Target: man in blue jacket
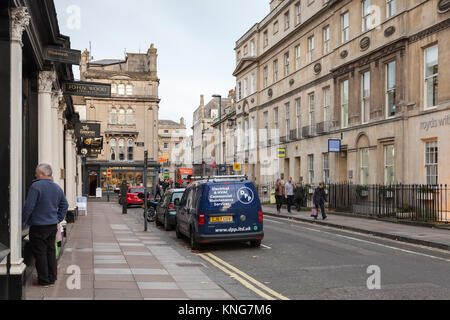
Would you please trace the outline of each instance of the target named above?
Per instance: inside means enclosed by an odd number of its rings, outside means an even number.
[[[23,225],[30,225],[30,231],[29,236],[32,250],[36,260],[36,267],[38,275],[38,282],[36,285],[47,287],[55,284],[56,278],[56,254],[55,241],[58,224],[64,220],[69,206],[63,191],[57,184],[53,182],[51,165],[41,164],[36,167],[35,175],[37,179],[33,183],[31,187],[23,210],[22,219]]]

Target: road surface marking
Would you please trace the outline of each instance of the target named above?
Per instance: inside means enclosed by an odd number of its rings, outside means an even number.
[[[210,253],[206,254],[210,257],[223,265],[241,276],[245,278],[256,285],[270,294],[282,300],[290,300],[290,299],[280,294],[261,283],[240,270],[231,265],[214,255]]]
[[[261,246],[267,249],[273,249],[271,247],[261,244]]]
[[[302,228],[311,231],[319,233],[322,233],[334,236],[348,239],[375,245],[395,250],[400,251],[406,253],[418,255],[426,257],[443,261],[448,262],[450,262],[450,259],[443,258],[430,255],[422,253],[404,249],[399,248],[382,244],[370,241],[342,235],[310,228],[302,226],[300,227]],[[302,222],[294,221],[297,224],[303,224]],[[285,221],[288,222],[293,222],[291,221]],[[343,230],[341,231],[345,231],[347,230]]]
[[[203,254],[199,254],[197,255],[217,268],[221,270],[225,273],[239,282],[247,288],[259,295],[261,297],[267,300],[275,300],[275,298],[273,298],[249,283],[249,282],[243,279],[236,274],[230,271],[212,259]]]
[[[265,218],[264,217],[264,221],[267,221],[279,224],[283,224],[285,223],[281,222],[269,219]]]

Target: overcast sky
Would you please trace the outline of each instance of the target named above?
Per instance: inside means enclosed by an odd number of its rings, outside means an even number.
[[[193,112],[199,105],[201,93],[205,95],[206,103],[213,94],[225,96],[235,87],[235,80],[232,74],[235,67],[235,56],[234,49],[236,41],[256,23],[269,13],[269,0],[102,0],[55,0],[61,33],[71,37],[72,48],[82,50],[89,48],[89,41],[92,45],[93,59],[124,58],[124,52],[145,53],[153,42],[158,50],[158,75],[161,79],[160,90],[160,119],[168,119],[178,121],[183,116],[186,120],[189,129],[192,125]],[[79,67],[74,67],[75,77],[79,78]]]

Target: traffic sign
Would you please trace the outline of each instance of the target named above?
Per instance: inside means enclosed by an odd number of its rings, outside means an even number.
[[[107,178],[111,178],[112,177],[112,173],[111,169],[107,169]]]
[[[235,163],[233,167],[233,170],[236,171],[241,171],[241,164],[239,163]]]

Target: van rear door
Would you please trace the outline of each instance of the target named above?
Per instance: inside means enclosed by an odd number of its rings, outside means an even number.
[[[205,198],[205,226],[203,230],[206,234],[214,235],[259,232],[263,231],[263,225],[261,220],[259,222],[258,213],[261,209],[259,198],[254,185],[250,182],[234,182],[208,184],[204,194]]]

